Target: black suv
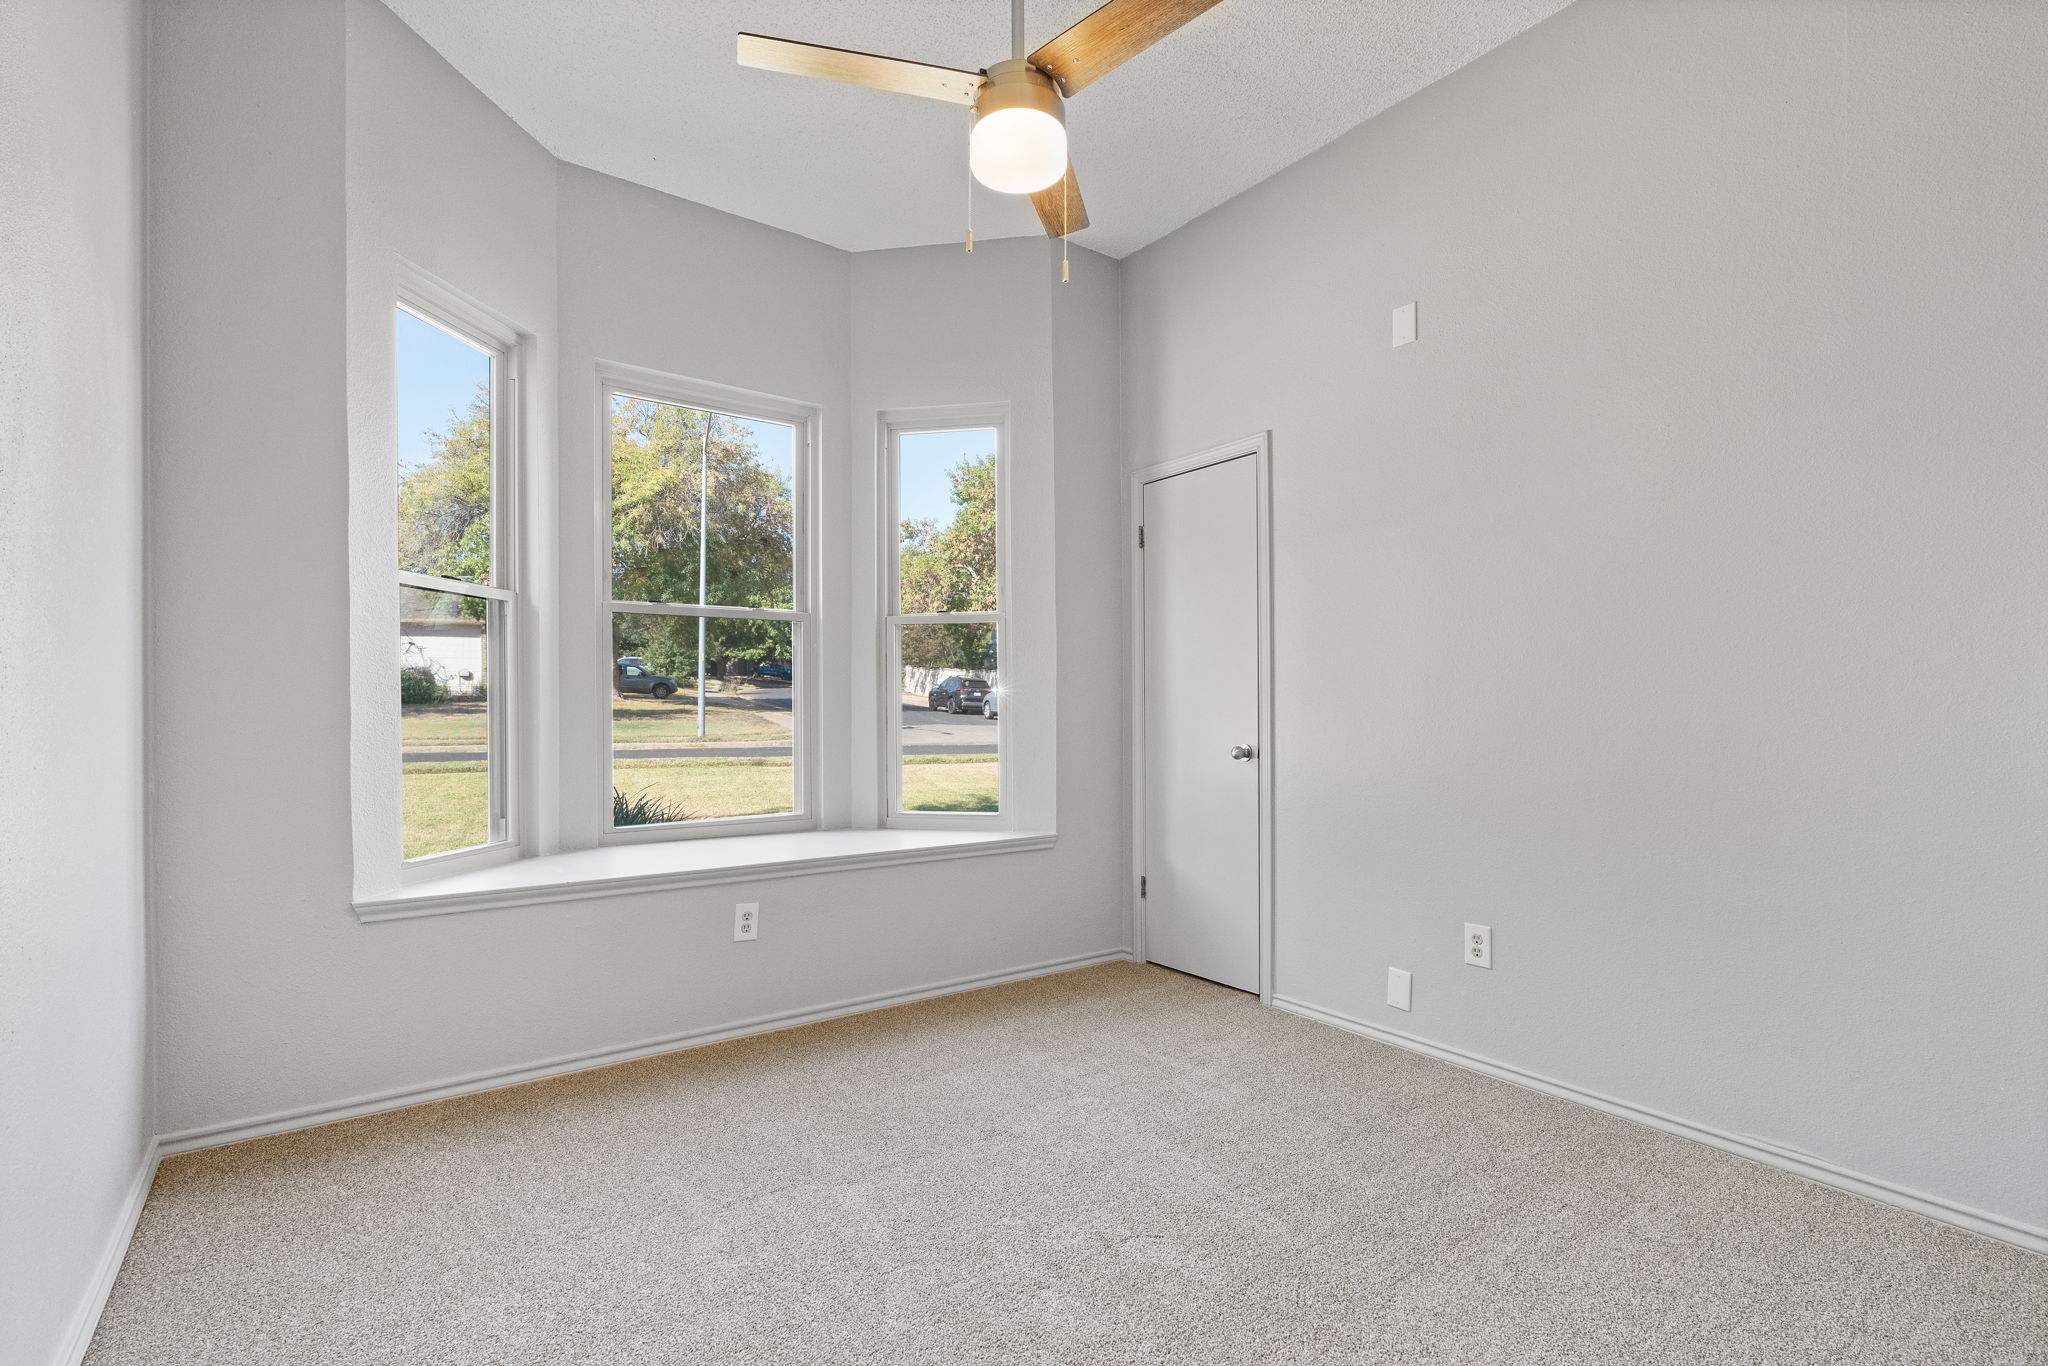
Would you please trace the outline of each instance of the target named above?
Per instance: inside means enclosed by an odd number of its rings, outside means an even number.
[[[648,668],[640,657],[625,657],[616,661],[614,687],[618,693],[643,693],[651,695],[655,700],[664,700],[677,691],[677,681],[672,677],[658,674]]]
[[[957,714],[966,711],[982,712],[991,686],[985,679],[952,675],[928,692],[928,705],[933,710]]]

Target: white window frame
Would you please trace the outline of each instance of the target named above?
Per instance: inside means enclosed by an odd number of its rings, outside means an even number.
[[[487,600],[485,644],[488,697],[486,742],[491,839],[484,844],[408,859],[397,849],[395,881],[403,886],[518,858],[526,847],[525,792],[521,627],[523,609],[521,552],[523,439],[520,385],[529,341],[511,324],[415,267],[400,269],[393,306],[491,356],[492,584],[484,585],[397,569],[397,584]],[[391,431],[387,508],[395,534],[397,513],[396,422]],[[403,840],[403,757],[390,772]],[[385,381],[396,398],[396,352]]]
[[[881,560],[881,727],[879,793],[882,826],[893,829],[957,829],[1004,830],[1013,828],[1016,818],[1011,757],[1011,709],[1000,707],[997,720],[998,808],[996,812],[914,812],[902,810],[903,779],[901,628],[906,625],[991,623],[995,627],[1000,675],[1013,642],[1009,624],[1014,579],[1010,571],[1013,516],[1011,418],[1008,402],[886,410],[879,414],[882,490],[880,536]],[[997,611],[907,614],[901,612],[900,554],[900,437],[912,433],[961,431],[985,428],[995,430],[997,506],[996,531]]]
[[[601,584],[591,659],[610,661],[614,612],[703,618],[786,621],[792,623],[792,813],[714,818],[659,825],[616,827],[610,823],[612,768],[611,714],[614,694],[608,679],[602,690],[603,777],[599,843],[619,844],[812,830],[819,827],[819,772],[818,631],[820,513],[815,495],[821,413],[816,405],[624,364],[600,364],[596,421],[596,483],[593,492],[597,584]],[[724,416],[793,426],[793,608],[773,609],[634,602],[612,598],[612,507],[611,414],[616,396],[673,404]]]

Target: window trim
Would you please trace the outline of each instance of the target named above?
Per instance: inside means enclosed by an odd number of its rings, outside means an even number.
[[[822,515],[817,498],[821,419],[819,405],[617,362],[601,361],[597,366],[594,479],[591,510],[598,599],[593,622],[592,659],[608,659],[612,646],[612,613],[672,615],[710,619],[775,620],[792,622],[792,812],[617,828],[602,816],[598,830],[599,846],[816,830],[820,827],[818,653]],[[792,609],[745,608],[638,602],[611,598],[613,492],[610,421],[614,399],[617,395],[688,407],[724,416],[785,424],[794,427],[792,489],[794,504]],[[607,684],[600,693],[605,751],[597,770],[603,788],[590,794],[600,811],[610,811],[612,781],[611,717],[613,691]]]
[[[883,829],[932,830],[1006,830],[1014,828],[1016,811],[1011,762],[1012,712],[1001,708],[997,719],[998,808],[996,812],[914,812],[902,810],[903,777],[901,627],[905,625],[992,623],[996,628],[999,673],[1009,630],[1014,578],[1011,572],[1013,511],[1011,406],[1007,401],[884,410],[877,414],[881,462],[879,499],[880,601],[880,769],[878,776],[880,824]],[[968,430],[988,427],[996,432],[997,560],[997,610],[984,612],[901,613],[900,552],[900,438],[906,434]]]
[[[475,870],[522,857],[529,842],[523,675],[525,667],[521,620],[525,606],[522,542],[525,444],[521,386],[529,358],[530,338],[502,317],[408,263],[400,261],[392,294],[392,306],[491,357],[491,584],[477,584],[397,569],[394,590],[406,586],[479,598],[493,604],[486,617],[488,802],[494,837],[485,843],[409,859],[404,856],[404,758],[390,773],[400,839],[394,881],[401,887]],[[385,380],[393,414],[386,465],[389,476],[387,507],[395,534],[397,501],[396,420],[397,360],[395,348]]]

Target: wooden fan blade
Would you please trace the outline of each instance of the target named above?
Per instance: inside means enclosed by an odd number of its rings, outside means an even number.
[[[986,77],[978,73],[749,33],[738,34],[738,61],[743,66],[832,80],[972,107]]]
[[[1054,80],[1068,97],[1218,4],[1221,0],[1109,0],[1030,55],[1029,62]]]
[[[1083,201],[1070,162],[1063,180],[1031,196],[1033,205],[1048,236],[1059,237],[1070,231],[1079,231],[1087,227],[1089,222]]]

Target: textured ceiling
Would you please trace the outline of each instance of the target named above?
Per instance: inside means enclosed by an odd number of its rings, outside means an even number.
[[[467,0],[386,0],[392,9],[556,157],[854,251],[959,240],[965,215],[967,111],[930,101],[738,67],[733,37],[741,29],[976,70],[1010,55],[1006,0]],[[1072,155],[1093,225],[1074,240],[1116,257],[1140,248],[1561,9],[1568,0],[1227,0],[1069,102]],[[977,237],[1038,233],[1028,201],[975,191]],[[1099,0],[1027,0],[1027,34],[1033,47],[1089,11]]]

